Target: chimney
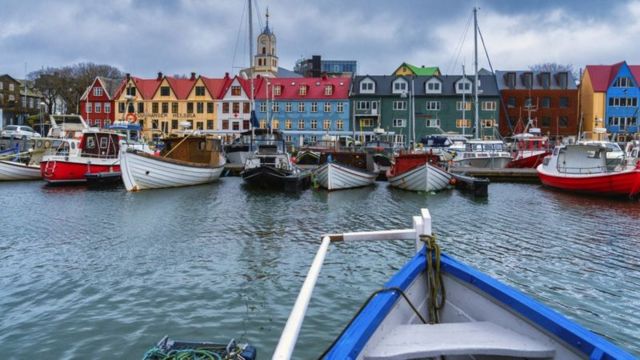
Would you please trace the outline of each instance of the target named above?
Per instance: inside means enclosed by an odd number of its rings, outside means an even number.
[[[162,72],[158,72],[157,79],[158,80],[162,80],[163,75]]]
[[[126,77],[127,81],[129,81],[131,77],[130,74],[131,73],[126,73]]]
[[[225,77],[224,75],[225,79],[227,79],[229,78],[229,73],[227,72],[225,72]]]
[[[195,80],[196,78],[196,74],[195,72],[191,72],[191,76],[190,80]]]

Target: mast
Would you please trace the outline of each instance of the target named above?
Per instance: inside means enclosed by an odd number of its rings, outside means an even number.
[[[411,96],[412,94],[411,103],[411,109],[412,125],[411,123],[412,129],[412,147],[416,147],[415,139],[416,141],[415,120],[415,92],[414,83],[414,79],[412,76],[411,87],[412,85]]]
[[[466,118],[466,98],[464,90],[462,93],[462,118],[463,122],[462,127],[462,135],[465,136]],[[463,79],[466,79],[465,68],[464,63],[462,66]]]
[[[254,66],[253,43],[253,38],[252,15],[252,0],[248,0],[248,29],[249,45],[250,67],[250,113],[255,110],[254,97]]]
[[[480,138],[479,123],[479,118],[478,95],[478,43],[477,45],[478,37],[477,10],[477,9],[475,6],[473,10],[474,20],[474,70],[475,74],[474,81],[474,111],[475,133],[475,138],[478,139]]]

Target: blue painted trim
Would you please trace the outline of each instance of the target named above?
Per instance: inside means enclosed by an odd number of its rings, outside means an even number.
[[[513,288],[469,266],[443,254],[441,261],[443,271],[454,277],[475,287],[542,328],[551,333],[591,359],[635,359],[635,357],[613,344],[560,314]],[[354,321],[327,355],[326,359],[355,359],[362,350],[371,336],[390,311],[399,295],[394,293],[382,293],[375,297]],[[395,275],[390,280],[384,287],[397,286],[404,290],[425,269],[424,248]]]

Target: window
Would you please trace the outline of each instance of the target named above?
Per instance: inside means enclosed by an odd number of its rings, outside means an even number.
[[[158,129],[158,121],[157,119],[153,119],[152,122],[152,129]]]
[[[324,112],[331,112],[331,107],[332,109],[331,103],[327,102],[325,102],[324,105]]]
[[[266,102],[262,102],[261,104],[260,102],[260,112],[265,113],[267,110],[267,106]]]
[[[431,81],[427,83],[426,92],[429,93],[437,93],[441,92],[441,86],[440,82],[436,81]]]
[[[440,120],[438,119],[426,119],[426,127],[429,128],[439,128],[440,126]]]
[[[278,119],[272,119],[271,123],[271,127],[274,129],[278,129],[279,128],[279,124],[280,124]]]
[[[109,103],[104,103],[104,113],[111,113],[111,104]]]
[[[366,118],[364,119],[360,119],[359,124],[360,122],[360,127],[369,127],[373,126],[373,120],[370,118]]]
[[[290,119],[286,119],[288,120],[285,120],[285,129],[292,129],[292,121]]]
[[[559,127],[565,128],[568,127],[568,117],[566,116],[560,116],[559,119]]]
[[[540,77],[541,86],[545,89],[548,89],[550,86],[550,74],[548,73],[542,73],[539,75]]]
[[[299,89],[299,95],[304,96],[308,95],[307,94],[307,86],[305,85],[301,85]]]
[[[222,120],[222,129],[224,130],[228,130],[229,128],[229,121],[227,120]]]
[[[198,114],[200,114],[204,113],[204,103],[202,102],[197,102],[196,105],[196,109]],[[164,106],[163,107],[164,109]]]
[[[178,129],[178,121],[177,119],[173,119],[172,121],[171,119],[171,129],[176,130],[174,129]]]
[[[4,88],[4,82],[0,82],[0,90],[3,90]]]
[[[236,131],[239,130],[240,130],[239,127],[240,126],[239,122],[235,121],[233,121],[232,124],[232,130]]]
[[[162,112],[163,114],[167,114],[169,111],[169,103],[165,102],[163,102],[161,106],[162,108]]]
[[[407,84],[404,80],[400,80],[393,83],[393,93],[402,93],[407,91]]]
[[[356,104],[356,109],[359,110],[369,110],[370,108],[370,102],[368,101],[358,101]]]
[[[406,127],[406,119],[393,119],[393,127]]]
[[[398,110],[396,111],[403,110],[407,110],[407,102],[405,101],[394,101],[393,104],[393,110]]]
[[[560,97],[559,100],[559,107],[562,108],[568,108],[569,104],[569,100],[568,97]]]
[[[550,127],[551,121],[551,117],[547,116],[543,116],[541,120],[542,127]]]
[[[262,129],[266,129],[267,127],[267,125],[266,120],[260,120],[259,125],[260,128]]]
[[[152,105],[152,113],[157,114],[158,112],[159,106],[157,102],[153,102]]]
[[[118,104],[119,112],[124,113],[125,111],[125,103],[123,102],[119,102]],[[85,110],[86,112],[86,109]]]
[[[86,113],[91,113],[93,112],[92,109],[93,106],[92,103],[88,102],[86,104]],[[123,108],[122,112],[124,112],[124,102],[123,104],[122,102]]]
[[[342,120],[337,120],[336,123],[336,129],[339,130],[343,130],[344,128],[344,121]]]
[[[317,129],[317,121],[318,120],[315,119],[311,120],[311,129]]]
[[[290,135],[285,135],[285,140],[287,143],[291,143],[292,141],[292,136]]]
[[[324,95],[329,96],[333,95],[333,86],[331,85],[326,85],[324,89]]]
[[[304,129],[305,127],[305,121],[301,119],[299,120],[298,121],[298,129]]]
[[[241,94],[241,87],[239,86],[232,86],[231,89],[231,95],[234,96],[240,96]]]
[[[291,112],[292,110],[292,103],[290,102],[286,102],[285,105],[285,112]]]
[[[139,102],[138,105],[138,113],[144,113],[144,104],[143,102]],[[120,112],[124,112],[124,107],[123,110]]]
[[[426,110],[438,111],[441,109],[441,105],[440,101],[427,101],[426,104]]]
[[[345,112],[344,111],[344,103],[340,102],[339,101],[336,105],[336,112],[341,113]]]
[[[472,107],[472,103],[470,101],[466,101],[464,106],[464,110],[466,111],[470,111]],[[456,104],[456,108],[458,111],[462,111],[463,109],[463,102],[461,101],[457,101]]]
[[[482,122],[482,126],[483,128],[487,128],[494,127],[495,125],[495,121],[492,119],[483,119]]]
[[[199,121],[196,124],[196,129],[198,130],[202,130],[204,129],[203,124],[203,122]],[[204,142],[199,143],[203,145],[204,145]],[[204,146],[200,149],[203,150],[204,150]]]
[[[620,77],[615,80],[613,85],[614,87],[629,88],[633,86],[633,83],[631,79],[627,77]]]
[[[299,102],[298,105],[298,112],[305,112],[305,103],[301,102]]]
[[[456,127],[459,128],[470,128],[471,126],[471,121],[468,119],[457,119],[456,122]]]
[[[281,85],[277,85],[273,86],[273,95],[276,96],[280,96],[281,94],[282,89]]]
[[[531,108],[532,106],[532,99],[530,97],[526,97],[528,98],[525,98],[524,103],[524,107],[527,108]]]
[[[187,113],[188,113],[192,114],[194,111],[194,106],[193,102],[188,102],[187,105]]]
[[[196,86],[195,89],[195,95],[198,96],[204,96],[205,94],[205,87],[203,86]]]
[[[170,94],[170,87],[166,86],[162,86],[160,89],[161,96],[169,96]]]
[[[240,103],[238,102],[233,102],[232,105],[232,113],[236,114],[239,113],[240,113]]]
[[[541,103],[542,108],[550,108],[551,106],[551,98],[549,97],[543,97]]]
[[[250,127],[250,121],[248,120],[243,120],[242,125],[243,123],[243,129],[250,129],[251,125]]]
[[[466,81],[462,81],[458,82],[457,87],[458,94],[459,93],[463,93],[461,92],[470,93],[471,91],[471,83],[472,82],[464,80]]]
[[[360,92],[363,93],[374,93],[375,91],[375,85],[373,81],[371,80],[362,80],[360,84]]]
[[[93,89],[93,95],[96,96],[102,96],[103,94],[103,89],[101,87],[97,87]]]
[[[483,101],[481,107],[482,110],[485,111],[495,111],[496,109],[496,102],[494,101]]]
[[[15,89],[14,85],[13,83],[9,83],[9,91],[14,91]]]
[[[516,98],[512,96],[510,96],[507,100],[507,106],[508,108],[512,108],[516,107]]]
[[[244,102],[243,105],[243,112],[249,114],[250,112],[250,103],[248,102]]]
[[[311,105],[311,112],[317,112],[317,102],[312,102]]]
[[[136,88],[134,87],[128,87],[126,93],[126,95],[133,96],[135,97],[136,95]]]
[[[280,103],[278,102],[273,102],[272,105],[272,111],[275,112],[279,112],[280,110]]]
[[[323,122],[323,129],[325,130],[329,130],[331,125],[331,121],[329,119],[325,119]]]
[[[102,111],[102,104],[100,103],[95,103],[94,108],[95,113],[101,113]]]
[[[214,111],[214,103],[212,102],[207,102],[207,113],[212,114]]]

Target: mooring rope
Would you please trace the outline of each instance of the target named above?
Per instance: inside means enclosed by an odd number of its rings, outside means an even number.
[[[426,247],[425,255],[426,257],[426,273],[429,301],[429,320],[431,324],[438,323],[440,321],[438,312],[443,308],[446,300],[446,293],[440,266],[440,259],[441,251],[439,246],[436,241],[436,234],[432,235],[420,235],[420,240],[424,242]]]

